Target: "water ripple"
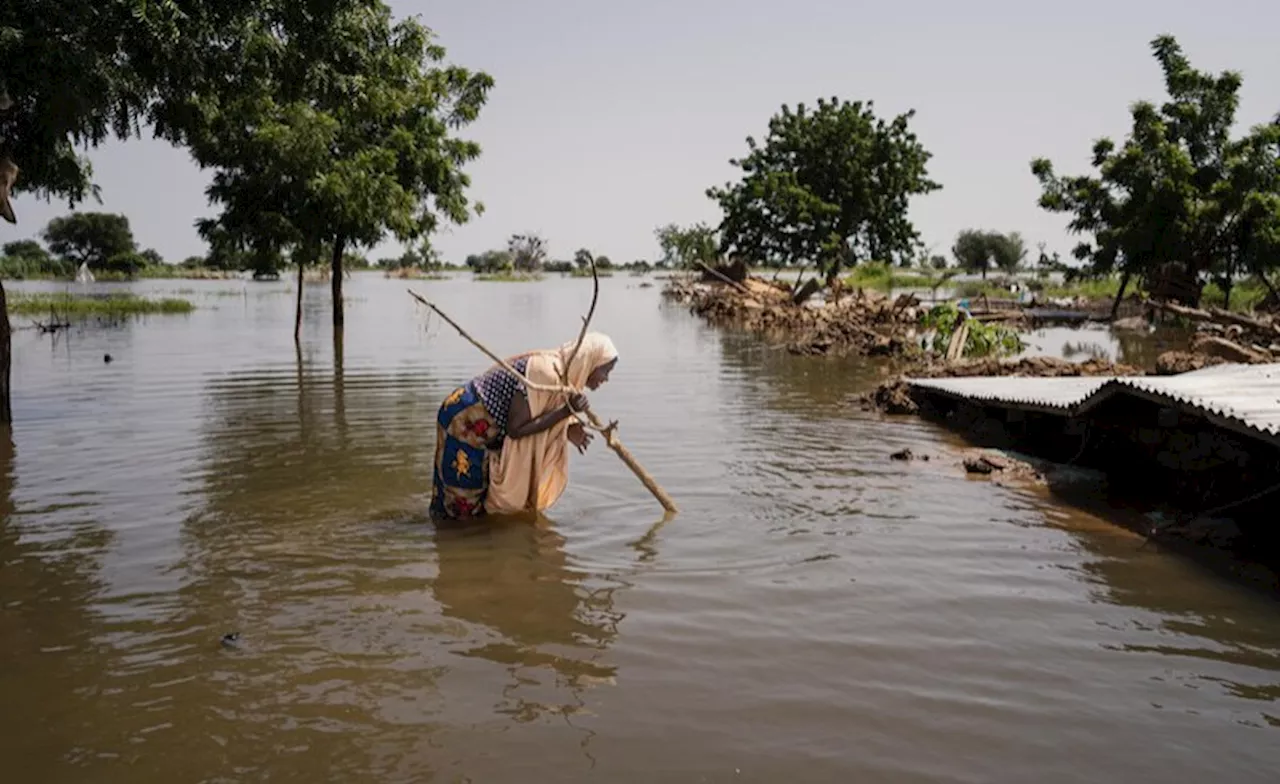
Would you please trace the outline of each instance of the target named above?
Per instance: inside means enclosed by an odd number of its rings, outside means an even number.
[[[349,283],[348,324],[341,356],[331,339],[326,288],[308,287],[301,350],[292,343],[291,283],[191,282],[201,307],[189,317],[73,334],[58,342],[17,332],[13,445],[0,449],[0,694],[0,752],[21,781],[248,781],[288,775],[347,780],[527,780],[526,765],[557,771],[558,780],[636,780],[636,769],[671,778],[855,781],[1268,780],[1280,757],[1266,734],[1279,728],[1280,627],[1271,602],[1233,588],[1168,554],[1139,550],[1133,536],[1045,497],[967,479],[948,456],[956,441],[923,422],[872,418],[854,400],[881,376],[873,364],[792,357],[748,337],[711,329],[623,276],[606,281],[597,326],[612,334],[623,356],[612,382],[591,397],[597,412],[622,422],[622,439],[682,506],[670,520],[602,444],[572,462],[570,489],[545,521],[434,528],[424,518],[440,398],[489,362],[405,297],[403,283],[361,274]],[[589,288],[571,280],[519,285],[420,282],[502,353],[556,345],[574,334]],[[939,459],[903,465],[887,457],[903,447]],[[173,290],[172,281],[134,283],[140,291]]]

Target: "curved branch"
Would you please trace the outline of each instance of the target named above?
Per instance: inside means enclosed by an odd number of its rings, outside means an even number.
[[[588,256],[593,280],[593,295],[587,315],[583,319],[583,324],[575,345],[561,371],[561,379],[564,386],[569,387],[568,373],[571,366],[579,351],[587,333],[597,305],[599,294],[599,281],[596,263],[594,256]]]

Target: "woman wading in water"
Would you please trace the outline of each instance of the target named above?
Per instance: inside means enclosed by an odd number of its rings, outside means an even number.
[[[581,453],[586,450],[593,436],[573,418],[574,412],[584,412],[589,407],[583,389],[594,390],[606,382],[619,357],[611,340],[602,333],[586,333],[575,355],[576,340],[551,350],[529,352],[509,360],[509,364],[535,385],[563,386],[565,364],[569,362],[566,385],[577,391],[570,395],[525,388],[523,381],[497,365],[453,391],[439,408],[431,512],[435,519],[465,519],[485,515],[543,511],[556,503],[568,483],[568,446],[571,442]]]

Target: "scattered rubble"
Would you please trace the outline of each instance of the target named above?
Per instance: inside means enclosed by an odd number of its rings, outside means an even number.
[[[688,305],[691,311],[714,325],[736,327],[761,334],[796,355],[881,357],[893,360],[882,372],[915,377],[1020,376],[1050,377],[1120,375],[1144,375],[1145,370],[1100,359],[1076,362],[1054,357],[1026,357],[1014,360],[994,358],[968,360],[933,356],[921,347],[921,338],[928,335],[921,323],[926,306],[911,294],[892,297],[869,290],[842,291],[839,287],[825,292],[826,298],[797,305],[790,284],[746,275],[743,266],[727,265],[717,269],[704,268],[698,277],[669,279],[662,293],[666,299]],[[1125,302],[1140,312],[1113,324],[1117,330],[1145,330],[1161,315],[1192,321],[1198,329],[1188,351],[1168,351],[1159,357],[1152,372],[1157,375],[1171,375],[1224,363],[1265,363],[1280,360],[1280,318],[1246,316],[1215,308],[1201,309],[1163,302]],[[863,407],[893,414],[914,414],[918,409],[904,383],[891,378],[863,398]],[[976,321],[1020,325],[1029,317],[1018,305],[983,301],[984,309],[968,313]]]
[[[920,317],[919,300],[909,294],[894,298],[861,289],[830,301],[796,304],[786,283],[749,278],[741,283],[728,280],[713,284],[672,280],[662,293],[666,298],[689,305],[693,313],[716,325],[733,326],[760,333],[778,340],[793,354],[833,356],[853,355],[899,357],[918,352],[914,339]]]
[[[1177,375],[1207,367],[1226,363],[1225,359],[1188,352],[1178,351],[1168,351],[1160,354],[1156,361],[1154,375],[1162,376]]]
[[[862,396],[861,402],[863,410],[877,410],[887,414],[896,415],[913,415],[919,412],[918,405],[912,396],[910,388],[901,378],[882,383],[873,391]]]
[[[1212,307],[1207,309],[1193,308],[1167,302],[1152,302],[1148,305],[1154,312],[1187,320],[1195,324],[1197,333],[1192,340],[1191,354],[1235,363],[1256,364],[1274,362],[1280,355],[1280,323],[1271,316],[1248,316]]]
[[[913,376],[928,378],[987,376],[1014,376],[1047,377],[1130,375],[1144,375],[1140,368],[1096,358],[1075,362],[1052,356],[1038,356],[1015,359],[992,358],[962,361],[950,364],[935,363],[913,372]]]
[[[993,483],[1002,486],[1044,486],[1049,484],[1051,476],[1056,475],[1058,467],[1054,464],[1033,458],[1015,457],[1007,453],[989,449],[964,449],[937,456],[937,461],[949,471],[975,477],[984,477]],[[902,462],[933,462],[928,454],[917,455],[909,448],[890,454],[890,460]]]

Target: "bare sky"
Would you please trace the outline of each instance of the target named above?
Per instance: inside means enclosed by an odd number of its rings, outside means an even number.
[[[585,246],[619,261],[657,257],[654,227],[669,222],[719,221],[719,213],[704,191],[734,176],[727,160],[744,152],[746,135],[764,136],[769,117],[783,105],[832,97],[873,101],[883,116],[916,109],[913,128],[933,155],[929,173],[944,189],[913,202],[912,218],[934,252],[947,253],[957,232],[970,227],[1021,231],[1033,249],[1040,240],[1066,255],[1071,245],[1063,219],[1040,211],[1029,161],[1045,155],[1063,172],[1084,173],[1095,137],[1124,135],[1131,101],[1162,98],[1161,75],[1147,44],[1159,33],[1174,34],[1198,69],[1240,71],[1245,76],[1239,122],[1248,127],[1280,113],[1280,3],[1275,0],[1169,1],[909,0],[869,3],[846,0],[651,0],[627,4],[597,0],[391,0],[397,15],[416,14],[437,32],[453,62],[489,72],[497,83],[479,121],[463,132],[485,148],[472,167],[472,196],[486,203],[485,215],[438,238],[436,244],[451,261],[503,244],[512,232],[542,232],[559,258]],[[181,150],[146,139],[105,145],[91,153],[103,201],[80,208],[127,213],[138,241],[174,261],[205,251],[192,222],[212,212],[202,194],[208,179]],[[20,223],[0,235],[5,240],[33,235],[67,207],[23,196],[15,203]],[[369,254],[373,258],[399,252],[390,241]]]

